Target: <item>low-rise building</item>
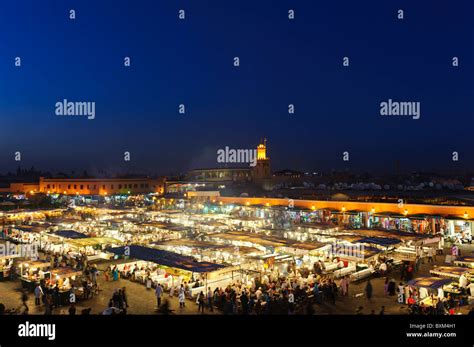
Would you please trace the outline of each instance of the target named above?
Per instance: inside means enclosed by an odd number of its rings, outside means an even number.
[[[39,192],[46,193],[54,193],[70,195],[76,194],[79,195],[100,195],[153,193],[164,194],[165,188],[165,178],[157,178],[155,179],[146,177],[144,178],[45,178],[41,177],[39,184]]]

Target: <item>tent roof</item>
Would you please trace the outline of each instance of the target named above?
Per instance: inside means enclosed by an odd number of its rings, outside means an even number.
[[[53,231],[52,233],[58,236],[66,238],[73,239],[87,238],[88,236],[79,232],[72,230],[60,230],[56,231]]]
[[[188,271],[202,273],[211,272],[226,267],[223,265],[207,262],[196,262],[193,257],[185,256],[175,253],[158,249],[135,245],[128,246],[130,257],[141,260],[153,262],[157,264],[180,269]],[[125,251],[125,247],[118,247],[116,248],[108,248],[109,251],[117,255],[124,255]]]
[[[422,287],[432,289],[436,289],[441,287],[453,281],[452,280],[452,279],[447,278],[435,277],[420,277],[409,281],[407,284],[414,287]]]
[[[361,243],[374,244],[375,244],[383,246],[389,246],[401,243],[401,240],[395,238],[377,237],[365,237],[355,242]]]

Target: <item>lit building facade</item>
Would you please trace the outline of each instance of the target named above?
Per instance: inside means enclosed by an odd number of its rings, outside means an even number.
[[[267,152],[266,139],[258,145],[256,150],[257,154],[257,159],[255,167],[236,167],[220,168],[196,169],[189,171],[186,178],[187,181],[196,182],[220,182],[224,183],[229,182],[242,182],[257,181],[269,178],[271,177],[271,171],[270,158],[267,156]]]
[[[151,193],[164,194],[165,186],[165,178],[159,178],[155,179],[147,178],[101,178],[97,179],[93,178],[89,179],[52,178],[45,178],[41,177],[39,184],[39,192],[44,193],[53,193],[71,195],[102,195],[125,194],[140,194]]]

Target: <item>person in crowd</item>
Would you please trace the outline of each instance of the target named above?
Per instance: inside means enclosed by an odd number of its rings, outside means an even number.
[[[445,305],[443,299],[438,299],[436,303],[435,310],[437,315],[444,315],[446,312]]]
[[[468,289],[469,282],[466,275],[464,273],[460,275],[459,282],[459,286],[463,292],[467,291],[467,287]]]
[[[398,295],[402,297],[401,298],[402,303],[405,302],[405,287],[401,281],[398,286]]]
[[[44,295],[43,289],[42,288],[40,284],[38,283],[35,288],[34,292],[35,298],[35,305],[38,306],[41,304],[42,299]]]
[[[208,287],[207,296],[207,303],[210,311],[213,312],[213,294],[210,287]]]
[[[76,307],[74,303],[71,303],[68,311],[69,313],[69,315],[75,315],[76,313]]]
[[[388,268],[386,263],[384,262],[382,262],[379,267],[379,270],[380,276],[385,276],[387,272],[387,270]]]
[[[386,297],[389,293],[389,278],[387,277],[385,278],[384,287],[384,294]]]
[[[157,305],[158,309],[160,308],[161,304],[162,296],[163,292],[163,288],[160,283],[158,283],[155,289],[155,293],[157,300]]]
[[[119,272],[116,265],[115,267],[114,265],[114,267],[112,271],[113,281],[118,281],[119,276]]]
[[[249,300],[246,289],[244,290],[240,297],[240,301],[242,309],[242,314],[246,315],[248,314],[249,306]]]
[[[428,253],[428,263],[433,263],[434,248],[430,247],[429,246]]]
[[[349,283],[350,281],[348,276],[344,276],[341,281],[340,287],[341,285],[341,290],[342,296],[345,296],[349,295]]]
[[[90,315],[91,309],[92,308],[88,308],[81,310],[81,315]]]
[[[125,309],[129,307],[128,302],[127,292],[126,291],[126,287],[122,287],[121,291],[123,304]]]
[[[51,294],[47,294],[46,296],[45,303],[45,309],[44,314],[47,315],[51,315],[53,311],[54,306],[54,302],[53,298]]]
[[[96,264],[94,264],[91,270],[91,279],[93,284],[97,284],[97,280],[99,271],[98,270]]]
[[[257,291],[256,292],[256,299],[259,300],[262,298],[262,287],[259,287]]]
[[[417,272],[418,272],[421,264],[421,260],[420,256],[417,255],[415,259],[415,267],[414,271]]]
[[[204,313],[205,302],[205,298],[204,293],[202,290],[198,296],[198,300],[197,298],[198,304],[198,312]]]
[[[167,315],[171,313],[173,311],[170,308],[170,304],[168,299],[165,299],[163,303],[159,309],[159,313],[164,314],[162,315]]]
[[[373,292],[373,288],[370,280],[368,280],[365,290],[366,295],[368,300],[370,301],[372,297]]]
[[[182,283],[181,286],[179,290],[178,297],[179,304],[180,308],[184,308],[185,306],[185,289]]]
[[[108,266],[104,272],[104,277],[106,282],[110,281],[109,280],[109,276],[111,269],[110,271],[110,266]]]
[[[413,277],[413,267],[411,263],[407,266],[406,273],[406,280],[408,281],[412,279]]]
[[[406,278],[406,271],[407,267],[405,262],[404,261],[401,265],[400,273],[400,277],[401,281],[405,280]]]

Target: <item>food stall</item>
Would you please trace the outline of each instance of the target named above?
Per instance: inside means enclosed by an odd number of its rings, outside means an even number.
[[[20,278],[22,283],[22,287],[33,291],[37,284],[42,280],[49,278],[51,275],[49,270],[51,266],[50,262],[37,260],[39,261],[22,261],[17,264],[20,271]]]
[[[455,260],[454,261],[454,265],[460,266],[463,267],[474,268],[474,256],[463,256],[461,257],[460,257]]]
[[[223,263],[235,265],[241,264],[247,257],[264,254],[264,252],[256,248],[250,247],[228,245],[190,239],[178,239],[176,240],[172,240],[154,243],[150,245],[156,248],[188,256],[192,256],[196,258],[200,261],[208,261],[216,263]]]
[[[116,239],[107,237],[91,237],[87,238],[83,238],[75,239],[68,241],[68,245],[71,251],[79,253],[76,254],[86,254],[88,261],[91,261],[99,259],[109,259],[109,254],[105,250],[106,248],[111,247],[117,246],[122,244],[122,242]]]
[[[21,256],[17,254],[12,254],[14,255],[0,255],[0,281],[7,279],[10,275],[10,270],[13,265],[14,261],[17,258]]]
[[[425,306],[434,306],[433,298],[444,299],[444,292],[443,287],[450,284],[453,280],[449,278],[436,277],[432,276],[427,277],[419,277],[412,280],[408,281],[407,285],[413,288],[418,289],[419,293],[418,300],[418,304]]]
[[[30,244],[37,243],[41,249],[46,231],[50,225],[46,223],[35,223],[31,225],[10,226],[10,231],[8,235],[8,239],[18,243],[26,244]]]
[[[350,254],[340,256],[339,259],[344,262],[344,267],[339,269],[335,274],[335,277],[339,278],[348,275],[350,276],[350,280],[355,282],[371,276],[375,272],[373,267],[369,264],[382,252],[380,248],[369,246],[365,246],[362,244],[357,243],[353,245],[354,251]]]
[[[205,290],[211,283],[215,286],[222,286],[224,280],[233,279],[240,275],[237,267],[227,267],[223,265],[209,262],[198,262],[195,258],[163,250],[136,245],[122,247],[112,248],[107,250],[119,258],[127,258],[145,261],[154,265],[147,264],[147,268],[144,271],[145,277],[149,277],[154,284],[159,283],[164,284],[166,290],[170,286],[177,286],[184,282],[193,283],[197,281],[203,284],[191,289],[193,294],[199,290]],[[131,260],[130,265],[136,262]]]
[[[377,248],[383,251],[389,251],[394,249],[398,245],[402,242],[401,240],[397,238],[377,237],[364,237],[356,241],[356,243],[366,244],[372,247]]]
[[[449,266],[437,266],[429,272],[432,274],[441,277],[449,278],[453,280],[452,282],[444,286],[443,290],[445,294],[449,294],[456,300],[458,300],[462,303],[468,303],[468,288],[474,288],[474,270],[468,268]],[[471,297],[473,294],[471,291]]]
[[[75,292],[77,298],[81,298],[84,290],[80,281],[82,277],[82,271],[79,271],[70,267],[58,267],[50,270],[50,277],[45,279],[45,285],[48,290],[53,290],[57,283],[58,284],[59,290],[59,299],[61,305],[65,305],[69,304],[71,289],[74,288]]]
[[[429,271],[433,275],[441,277],[452,278],[458,280],[459,280],[460,276],[464,274],[470,277],[474,274],[474,270],[472,270],[468,268],[449,266],[433,266],[435,267]]]

